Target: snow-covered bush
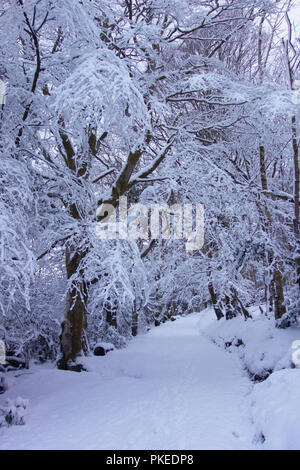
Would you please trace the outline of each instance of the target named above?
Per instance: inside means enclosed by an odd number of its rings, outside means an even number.
[[[203,333],[220,347],[225,348],[231,353],[237,354],[246,370],[254,381],[260,381],[265,379],[274,371],[292,367],[292,343],[300,338],[300,328],[296,326],[286,329],[277,329],[274,318],[261,314],[259,308],[250,309],[252,314],[252,318],[245,321],[241,316],[227,321],[224,319],[212,323]]]
[[[25,423],[26,409],[28,405],[28,400],[20,397],[14,400],[7,400],[4,406],[0,406],[0,426],[20,425],[24,425]]]

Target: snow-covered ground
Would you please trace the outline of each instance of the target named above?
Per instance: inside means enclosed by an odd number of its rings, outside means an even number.
[[[249,310],[253,318],[245,322],[241,315],[228,321],[222,318],[220,321],[212,321],[204,328],[202,328],[202,333],[219,346],[223,348],[226,346],[228,352],[237,354],[250,375],[257,379],[263,379],[267,377],[270,372],[292,367],[292,357],[293,353],[292,348],[293,342],[300,340],[300,328],[295,326],[285,329],[279,329],[275,327],[275,321],[273,316],[268,317],[264,315],[257,309],[254,308]],[[210,318],[211,312],[207,311],[203,313],[207,319]]]
[[[256,381],[264,380],[254,385],[251,397],[251,413],[256,429],[256,436],[264,442],[263,447],[267,449],[286,449],[293,450],[300,449],[300,340],[300,328],[296,326],[286,329],[275,328],[274,318],[262,315],[259,309],[252,308],[251,313],[253,318],[245,322],[240,316],[229,321],[223,319],[217,322],[212,320],[210,311],[204,311],[205,327],[201,329],[202,334],[223,349],[225,349],[232,355],[239,358],[241,363],[250,376]],[[293,356],[298,364],[297,369],[293,363]]]
[[[5,394],[0,397],[0,406],[8,398],[13,399],[19,396],[29,400],[25,425],[0,428],[0,449],[176,449],[248,449],[263,448],[257,439],[259,433],[267,434],[264,446],[272,447],[268,438],[272,424],[272,405],[267,402],[262,415],[262,405],[273,387],[265,382],[253,386],[242,366],[240,359],[237,354],[229,354],[202,334],[214,320],[211,310],[179,318],[176,322],[169,322],[133,340],[126,349],[112,351],[107,356],[86,358],[85,363],[89,371],[81,373],[58,371],[52,366],[34,367],[20,376]],[[297,448],[297,420],[289,417],[290,431],[294,437],[292,448]],[[276,435],[276,440],[287,429],[283,426]],[[275,385],[275,390],[281,393],[277,379]],[[299,368],[291,370],[281,372],[300,372]],[[274,407],[279,407],[278,399],[273,401]],[[286,435],[286,448],[291,440]],[[260,387],[255,395],[253,388]],[[281,415],[279,423],[285,422]],[[286,377],[285,384],[292,379]],[[299,392],[294,391],[295,398]]]
[[[252,404],[253,416],[257,429],[266,439],[265,446],[270,449],[275,450],[300,450],[300,369],[296,369],[288,369],[277,371],[270,375],[267,380],[254,386],[252,397]]]

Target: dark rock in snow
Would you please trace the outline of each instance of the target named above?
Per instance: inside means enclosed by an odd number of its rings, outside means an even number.
[[[96,345],[94,349],[94,355],[97,356],[102,356],[106,355],[106,354],[114,349],[113,345],[107,344],[98,344],[100,345]]]
[[[97,356],[104,356],[106,353],[105,349],[103,347],[99,346],[97,346],[94,350],[94,355]]]

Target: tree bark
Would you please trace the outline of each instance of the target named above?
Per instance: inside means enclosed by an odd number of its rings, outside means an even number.
[[[132,314],[132,336],[137,336],[138,330],[138,314],[136,306],[136,302],[134,299],[134,302]]]
[[[300,185],[299,178],[299,149],[297,139],[296,118],[294,115],[292,118],[292,143],[293,147],[294,167],[294,227],[294,231],[296,247],[296,267],[297,283],[300,289],[300,234],[299,211],[299,183]]]
[[[284,304],[284,283],[282,274],[280,269],[279,262],[275,260],[275,266],[273,271],[270,275],[267,284],[267,296],[266,301],[270,308],[272,305],[274,309],[274,315],[278,325],[280,325],[280,320],[286,312],[286,308]],[[265,193],[268,191],[268,185],[265,162],[265,149],[263,145],[260,145],[259,149],[260,159],[260,168],[261,184],[262,188]],[[264,208],[267,220],[264,229],[271,237],[272,235],[272,217],[266,202]],[[267,257],[268,261],[268,269],[273,264],[274,258],[273,253],[269,253]]]
[[[223,313],[219,306],[218,307],[217,295],[215,292],[212,282],[209,282],[208,287],[208,288],[212,302],[213,307],[218,320],[219,320],[224,317]]]
[[[88,291],[87,286],[83,278],[83,274],[80,270],[80,264],[86,254],[79,252],[75,253],[71,250],[67,250],[66,257],[66,262],[67,278],[69,279],[74,275],[79,272],[79,278],[70,289],[67,294],[65,319],[62,323],[62,330],[60,338],[61,353],[61,357],[58,363],[58,368],[65,370],[80,370],[80,364],[74,369],[74,364],[81,353],[82,349],[83,335],[87,320],[87,312],[86,308],[88,296]]]
[[[286,312],[286,308],[284,304],[284,300],[283,281],[282,275],[279,269],[275,269],[274,272],[274,308],[275,320],[279,322],[277,326],[280,326],[280,321],[283,316]]]
[[[106,315],[106,323],[107,325],[112,327],[115,329],[117,329],[117,304],[111,303],[111,299],[112,298],[108,297],[107,301],[104,307]]]

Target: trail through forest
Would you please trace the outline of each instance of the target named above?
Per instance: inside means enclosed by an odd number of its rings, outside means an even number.
[[[65,372],[43,366],[19,377],[9,396],[21,396],[29,399],[26,426],[15,426],[0,430],[0,448],[7,449],[182,449],[253,449],[254,428],[250,418],[249,394],[253,386],[242,369],[236,357],[222,350],[200,334],[209,318],[196,313],[165,324],[133,340],[126,349],[113,351],[104,357],[90,357],[85,360],[90,372],[86,373]]]

